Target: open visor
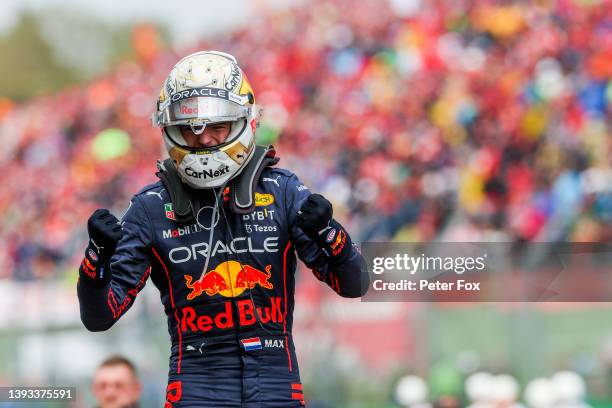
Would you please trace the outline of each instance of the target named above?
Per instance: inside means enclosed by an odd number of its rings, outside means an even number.
[[[233,121],[244,118],[248,118],[250,114],[250,107],[241,105],[230,100],[214,97],[193,97],[180,100],[170,104],[164,108],[160,109],[153,117],[153,124],[159,127],[178,125],[189,125]]]

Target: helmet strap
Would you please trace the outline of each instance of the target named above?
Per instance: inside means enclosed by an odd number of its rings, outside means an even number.
[[[281,158],[276,157],[276,152],[273,146],[270,145],[266,147],[260,146],[255,146],[255,150],[252,157],[238,176],[230,180],[230,205],[233,212],[239,214],[250,214],[255,208],[255,188],[265,167],[276,165]]]
[[[188,185],[182,182],[172,159],[165,159],[167,160],[157,162],[158,173],[156,172],[157,177],[161,180],[170,196],[173,206],[173,208],[177,222],[184,224],[192,224],[196,222],[195,212],[192,206],[191,198],[192,192]]]

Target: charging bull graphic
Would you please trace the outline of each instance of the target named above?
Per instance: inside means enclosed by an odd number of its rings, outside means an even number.
[[[238,273],[236,277],[236,281],[234,286],[237,288],[244,288],[253,289],[257,285],[261,286],[268,289],[272,289],[273,285],[269,281],[271,274],[271,265],[267,265],[265,268],[265,273],[262,272],[254,268],[249,265],[244,265]]]
[[[267,289],[272,289],[274,285],[270,282],[271,274],[271,265],[267,265],[264,272],[248,264],[242,264],[236,261],[227,261],[221,263],[211,270],[202,274],[199,279],[194,281],[192,276],[188,275],[184,275],[186,286],[190,291],[187,296],[187,300],[192,300],[204,293],[209,296],[213,296],[219,294],[225,297],[235,297],[240,295],[246,290],[254,289],[258,285]]]
[[[223,290],[228,290],[229,286],[227,285],[223,276],[214,270],[213,270],[205,274],[199,279],[192,284],[192,277],[188,275],[184,275],[186,281],[186,285],[191,291],[187,297],[188,300],[192,300],[203,293],[203,292],[210,296],[212,296]]]

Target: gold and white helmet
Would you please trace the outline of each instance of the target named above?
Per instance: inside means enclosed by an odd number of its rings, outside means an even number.
[[[251,86],[242,70],[233,56],[219,51],[203,51],[186,56],[175,65],[163,84],[157,103],[157,110],[152,116],[153,125],[162,128],[163,138],[170,157],[173,161],[182,180],[190,186],[197,189],[220,187],[241,172],[251,158],[255,148],[255,134],[259,113]],[[190,126],[193,133],[200,135],[207,126],[218,122],[231,122],[230,134],[223,143],[214,146],[193,148],[188,146],[178,126]]]

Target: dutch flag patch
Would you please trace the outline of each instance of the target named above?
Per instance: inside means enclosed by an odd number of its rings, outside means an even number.
[[[252,337],[254,338],[242,339],[241,342],[245,350],[246,351],[250,351],[262,349],[262,344],[259,337]]]

